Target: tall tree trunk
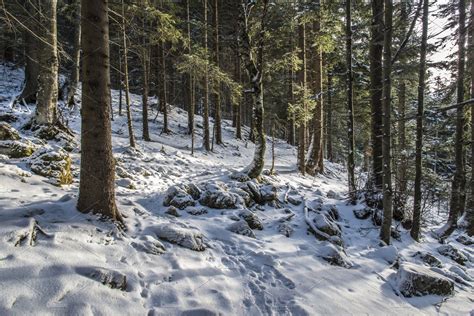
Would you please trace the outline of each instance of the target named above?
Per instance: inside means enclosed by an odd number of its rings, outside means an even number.
[[[398,93],[398,112],[399,116],[398,125],[398,157],[396,171],[397,169],[396,184],[397,188],[395,192],[394,201],[394,208],[393,215],[394,219],[400,221],[404,219],[405,215],[405,210],[407,199],[407,164],[406,129],[405,119],[406,105],[406,83],[402,73],[399,78]],[[401,20],[402,34],[405,35],[406,31],[406,26],[408,22],[407,4],[404,0],[401,4]],[[400,59],[400,67],[406,67],[406,59],[403,55]]]
[[[82,34],[83,70],[81,137],[81,165],[79,194],[77,207],[80,212],[95,212],[121,222],[122,218],[115,204],[114,180],[115,176],[115,163],[112,152],[110,111],[110,80],[109,41],[108,0],[82,0]]]
[[[384,79],[383,88],[383,150],[383,220],[381,228],[380,237],[388,245],[390,242],[392,217],[392,201],[391,158],[391,83],[392,57],[391,53],[392,39],[392,24],[393,0],[385,0],[385,9],[384,14],[385,20],[385,24],[383,58],[383,75]]]
[[[124,75],[124,84],[126,107],[127,124],[128,128],[129,138],[130,147],[135,148],[136,144],[135,145],[135,140],[132,121],[130,100],[128,68],[128,48],[126,34],[125,8],[124,0],[122,0],[121,4],[122,10],[122,37],[123,51]]]
[[[474,236],[474,110],[471,106],[471,168],[470,191],[469,204],[466,210],[466,215],[465,215],[467,234],[470,236]],[[471,5],[470,10],[471,18],[469,30],[469,55],[471,78],[471,99],[474,99],[474,0],[471,0]]]
[[[191,136],[193,134],[194,126],[194,104],[193,79],[190,74],[186,74],[186,103],[188,114],[188,132]],[[187,34],[188,44],[186,48],[186,53],[191,54],[191,31],[190,8],[190,0],[186,0],[186,18]]]
[[[426,63],[428,28],[429,0],[424,0],[423,7],[423,15],[422,38],[420,56],[419,81],[418,86],[418,95],[416,135],[415,181],[414,190],[413,224],[410,233],[413,239],[419,241],[420,234],[421,216],[422,190],[421,192],[422,168],[422,146],[423,124],[424,100],[425,87]]]
[[[288,92],[287,99],[288,109],[290,108],[289,104],[294,104],[294,68],[291,63],[288,68]],[[288,136],[288,143],[294,146],[296,143],[296,128],[295,117],[294,113],[287,111],[288,121],[288,127],[289,131]],[[291,29],[289,42],[291,54],[293,55],[294,51],[293,35],[294,35],[293,29]]]
[[[383,27],[383,0],[372,0],[372,15],[371,38],[369,51],[370,69],[370,86],[372,117],[372,126],[371,135],[372,141],[373,177],[372,181],[374,187],[377,191],[381,191],[383,182],[382,139],[383,132],[382,129],[382,90],[383,86],[382,75],[382,58],[384,34]]]
[[[119,63],[119,116],[122,116],[122,102],[123,96],[122,98],[123,85],[123,81],[122,62],[122,56],[121,50],[119,45],[118,49]]]
[[[451,197],[449,214],[447,224],[441,232],[440,237],[445,238],[451,234],[456,229],[457,225],[458,217],[461,212],[463,207],[462,203],[462,198],[461,185],[464,180],[465,175],[464,156],[464,147],[463,143],[464,139],[464,126],[465,122],[464,117],[464,110],[463,106],[458,106],[456,110],[456,122],[455,145],[455,171],[452,183],[451,192]],[[464,98],[464,85],[465,63],[465,39],[466,41],[465,22],[466,17],[465,10],[465,0],[459,0],[458,6],[459,14],[459,31],[458,47],[457,78],[457,103],[463,102]]]
[[[249,16],[252,8],[255,3],[242,0],[243,20],[241,39],[242,41],[242,55],[245,59],[247,72],[249,77],[253,94],[255,122],[256,140],[254,156],[252,162],[245,170],[250,178],[255,178],[259,177],[263,169],[265,160],[266,141],[264,131],[264,125],[263,84],[262,80],[263,74],[263,55],[266,26],[266,18],[268,7],[268,0],[263,0],[263,8],[258,39],[258,44],[256,48],[257,52],[256,59],[253,54],[250,38]]]
[[[163,113],[163,126],[162,133],[166,134],[170,132],[168,125],[168,115],[167,102],[168,104],[167,95],[167,91],[166,68],[165,44],[165,43],[162,39],[159,45],[159,58],[160,68],[159,66],[160,74],[160,79],[159,90],[160,88],[159,97],[160,109]]]
[[[356,194],[355,175],[354,171],[355,167],[355,156],[354,152],[355,148],[354,129],[353,87],[352,58],[352,37],[351,14],[351,1],[346,1],[346,56],[347,78],[347,110],[348,115],[347,124],[348,146],[348,186],[349,192],[352,202],[355,202],[356,198]]]
[[[203,85],[204,85],[203,120],[203,145],[206,151],[210,151],[210,139],[209,116],[209,86],[208,67],[207,60],[206,62],[204,78],[204,81]],[[204,46],[205,56],[207,56],[208,50],[208,6],[207,1],[209,0],[204,0]]]
[[[321,25],[321,8],[318,11],[318,16],[313,24],[313,30],[315,31],[317,39],[316,39],[314,51],[315,57],[315,65],[313,83],[314,81],[314,93],[317,99],[315,108],[314,109],[312,122],[314,123],[313,134],[311,140],[310,151],[308,155],[308,160],[306,166],[306,170],[310,175],[314,175],[319,172],[323,172],[324,153],[323,148],[323,137],[324,133],[323,126],[323,108],[322,77],[323,71],[321,41],[320,39]]]
[[[234,110],[236,125],[236,138],[238,139],[242,139],[242,110],[243,104],[242,96],[239,96],[238,101]],[[236,61],[236,78],[238,83],[242,85],[242,76],[241,65],[240,56],[237,56]],[[239,45],[239,43],[236,44]]]
[[[40,15],[39,21],[45,29],[44,36],[44,42],[41,43],[40,58],[40,66],[41,70],[39,75],[38,84],[37,103],[35,119],[35,124],[51,124],[55,122],[57,118],[58,81],[58,62],[57,39],[57,31],[56,16],[57,0],[45,0],[39,5]]]
[[[74,40],[73,59],[73,64],[70,73],[67,101],[68,105],[72,108],[75,104],[74,96],[76,92],[79,83],[80,71],[80,64],[81,42],[81,17],[80,13],[81,9],[81,0],[76,0],[75,3],[76,9],[74,18],[75,26]]]
[[[326,121],[327,129],[327,157],[330,162],[334,161],[333,153],[332,130],[332,111],[333,113],[332,104],[332,73],[328,70],[327,77],[328,82],[327,91],[327,100],[326,104],[327,112],[327,123]]]
[[[143,82],[142,93],[142,121],[143,126],[142,127],[143,131],[142,135],[144,141],[150,141],[149,129],[148,122],[148,105],[149,83],[149,54],[148,49],[144,47],[143,52],[142,58],[143,58],[142,64],[143,70],[142,78]]]
[[[220,82],[218,81],[214,84],[216,84],[216,93],[214,94],[215,112],[215,120],[214,124],[215,136],[215,144],[222,144],[222,139],[221,116],[221,101],[220,86]],[[218,4],[219,0],[214,0],[214,43],[215,47],[214,52],[215,53],[214,60],[217,66],[220,67],[219,48],[219,19],[218,14],[219,6]]]
[[[303,97],[303,104],[299,105],[303,108],[301,110],[303,114],[300,120],[298,130],[298,168],[300,172],[304,175],[306,171],[305,159],[306,143],[306,124],[305,120],[306,114],[306,104]],[[298,72],[298,82],[304,92],[306,88],[306,28],[305,23],[301,21],[298,27],[298,34],[300,54],[300,59],[302,63],[301,68]]]

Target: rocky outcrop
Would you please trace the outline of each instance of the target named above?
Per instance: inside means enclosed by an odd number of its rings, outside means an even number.
[[[240,212],[239,217],[240,217],[245,220],[251,229],[263,230],[263,224],[259,217],[253,212],[249,210],[242,210],[244,211]]]
[[[448,244],[449,245],[443,245],[437,248],[438,252],[442,255],[450,258],[454,261],[461,265],[465,265],[465,264],[468,260],[466,256],[459,251],[459,249],[458,249],[453,246]]]
[[[21,141],[13,140],[0,140],[0,154],[9,156],[11,158],[19,158],[28,157],[32,155],[36,149],[35,145],[29,141],[25,140]]]
[[[406,297],[430,295],[440,295],[444,296],[451,295],[454,290],[454,283],[442,275],[422,266],[406,262],[401,264],[397,273],[396,280],[398,290]]]
[[[0,122],[0,140],[4,141],[5,140],[19,140],[20,138],[18,131],[9,124],[5,122]]]
[[[31,169],[36,174],[47,177],[55,181],[57,185],[72,184],[73,178],[71,171],[71,159],[68,153],[61,149],[54,150],[53,148],[49,147],[44,147],[35,153],[30,161]]]
[[[213,183],[206,183],[204,187],[203,192],[199,200],[201,204],[212,208],[219,209],[235,209],[237,206],[245,204],[244,203],[243,199],[237,194],[229,191],[227,187],[224,183],[218,182]]]
[[[245,220],[241,220],[236,222],[235,222],[228,226],[227,229],[232,232],[241,235],[253,238],[257,238],[256,237],[254,233]]]

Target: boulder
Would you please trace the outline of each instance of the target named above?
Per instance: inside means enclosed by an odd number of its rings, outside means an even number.
[[[186,191],[187,187],[183,185],[174,185],[167,189],[163,203],[164,206],[173,206],[182,210],[189,206],[195,206],[196,203],[193,197]]]
[[[118,186],[133,190],[137,188],[136,187],[134,183],[131,179],[127,178],[124,178],[116,180],[116,182]]]
[[[365,207],[367,208],[357,210],[353,210],[354,216],[358,219],[363,220],[367,219],[372,215],[373,211],[371,208]]]
[[[470,237],[465,235],[459,235],[455,240],[460,243],[466,246],[470,246],[474,244],[474,242],[473,238]]]
[[[36,136],[41,139],[49,141],[54,140],[52,141],[60,142],[65,150],[70,152],[78,146],[71,131],[66,127],[62,127],[55,125],[44,125],[39,128],[36,132]]]
[[[299,196],[294,195],[290,195],[287,197],[287,201],[291,204],[297,206],[301,204],[302,202],[302,198]]]
[[[165,248],[163,244],[159,241],[151,236],[147,235],[141,237],[139,241],[133,241],[131,244],[136,250],[144,252],[153,255],[159,255],[164,253],[165,252]]]
[[[181,215],[179,213],[177,208],[172,205],[169,207],[168,207],[167,211],[165,213],[172,216],[177,217],[181,217]]]
[[[125,291],[127,287],[127,279],[125,275],[117,271],[107,269],[98,267],[81,267],[76,269],[77,273],[84,276],[99,282],[113,289],[117,289]]]
[[[200,215],[207,214],[208,212],[206,208],[188,207],[187,206],[186,211],[187,213],[191,215],[197,216]]]
[[[466,256],[459,251],[458,249],[453,246],[449,244],[445,245],[443,245],[437,248],[438,252],[442,255],[450,258],[454,261],[461,265],[465,265],[465,264],[468,260]]]
[[[275,186],[270,184],[265,184],[267,185],[262,185],[259,190],[260,190],[261,203],[265,203],[274,201],[277,197],[277,190]]]
[[[375,250],[370,253],[370,257],[375,258],[380,258],[389,263],[389,264],[393,264],[394,263],[398,260],[399,256],[399,255],[398,251],[396,247],[392,245],[387,245],[389,246],[384,246],[379,248]]]
[[[229,225],[227,228],[230,231],[237,234],[253,238],[257,238],[256,237],[254,233],[245,220],[240,220]]]
[[[336,265],[341,267],[348,268],[352,267],[352,263],[348,259],[342,248],[335,245],[329,242],[325,242],[325,244],[318,249],[319,251],[317,255],[332,265]]]
[[[44,176],[56,181],[56,184],[60,185],[67,184],[72,184],[73,178],[71,171],[71,159],[68,153],[61,149],[55,150],[50,147],[43,147],[42,149],[37,151],[32,157],[30,161],[31,169],[33,172],[39,175]]]
[[[196,251],[203,251],[206,249],[205,245],[203,241],[203,235],[198,230],[194,229],[187,228],[176,224],[160,224],[151,228],[154,233],[155,233],[158,238],[162,239],[174,244]]]
[[[413,256],[419,258],[422,262],[432,267],[442,268],[443,266],[441,261],[432,254],[431,253],[418,251]]]
[[[430,295],[439,295],[446,296],[451,295],[454,291],[454,283],[450,280],[442,275],[420,265],[418,265],[411,263],[405,262],[401,264],[397,273],[396,280],[397,286],[400,292],[406,297]]]
[[[249,210],[243,210],[238,216],[245,220],[251,229],[254,229],[263,230],[263,224],[259,217],[253,212]]]
[[[15,115],[7,113],[5,114],[0,114],[0,122],[4,122],[11,123],[16,122],[18,119]]]
[[[0,154],[9,156],[11,158],[20,158],[27,157],[31,156],[34,152],[36,148],[34,144],[28,141],[5,140],[0,140]]]
[[[19,140],[20,138],[20,136],[16,129],[14,128],[9,124],[5,122],[0,122],[0,140],[4,141],[5,140]]]
[[[217,182],[215,183],[206,183],[203,192],[199,201],[202,205],[217,209],[235,209],[239,205],[243,205],[244,203],[243,199],[238,195],[229,191],[224,183]]]
[[[320,213],[318,213],[313,219],[313,221],[316,227],[317,228],[321,231],[329,235],[330,236],[341,236],[341,232],[337,224],[335,223],[326,216]]]
[[[334,191],[333,190],[329,190],[327,193],[327,197],[333,199],[340,199],[340,195]]]

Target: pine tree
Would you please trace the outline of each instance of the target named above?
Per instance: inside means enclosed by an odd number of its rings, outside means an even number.
[[[79,194],[77,207],[80,212],[95,212],[118,221],[123,221],[115,203],[114,179],[115,175],[115,163],[112,152],[110,112],[110,79],[108,5],[108,0],[82,0],[81,12],[82,20],[82,33],[83,69],[81,135],[81,168]]]

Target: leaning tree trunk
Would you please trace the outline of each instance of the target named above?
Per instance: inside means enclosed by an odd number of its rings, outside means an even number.
[[[110,112],[110,76],[109,45],[108,0],[82,0],[82,41],[83,61],[82,111],[81,122],[81,164],[79,194],[77,207],[80,212],[95,212],[121,222],[122,218],[115,204],[114,180],[115,176],[115,162],[112,151]]]
[[[300,22],[298,29],[299,48],[300,50],[299,55],[301,62],[301,68],[298,72],[298,82],[303,92],[303,96],[302,98],[303,104],[300,104],[302,113],[299,124],[298,131],[298,168],[300,172],[304,175],[306,171],[305,159],[306,145],[306,124],[305,120],[306,112],[306,103],[304,97],[305,92],[307,83],[306,70],[306,27],[304,22]]]
[[[383,119],[383,202],[383,220],[380,233],[380,237],[386,244],[390,244],[392,216],[392,207],[391,154],[391,74],[392,64],[391,60],[392,32],[392,24],[393,0],[385,0],[385,10],[384,14],[385,20],[384,48],[383,53],[383,75],[384,79],[383,90],[383,108],[384,112]]]
[[[469,205],[466,211],[466,215],[465,215],[467,234],[470,236],[474,236],[474,110],[471,106],[471,171],[470,188]],[[470,7],[471,18],[469,32],[469,55],[471,78],[471,99],[474,99],[474,0],[471,0],[471,9]]]
[[[77,0],[75,3],[76,9],[74,18],[75,26],[74,41],[73,56],[72,54],[73,63],[72,68],[70,72],[69,84],[68,89],[67,102],[68,106],[72,107],[75,105],[75,101],[74,97],[79,83],[80,67],[81,40],[81,17],[80,13],[81,9],[81,1]]]
[[[457,225],[458,217],[462,210],[463,205],[461,205],[462,199],[461,184],[464,180],[465,175],[464,156],[464,147],[463,143],[464,139],[464,126],[465,122],[464,117],[464,110],[463,106],[458,106],[456,110],[456,122],[455,145],[455,171],[452,183],[451,192],[451,197],[449,214],[447,224],[441,232],[440,237],[445,238],[451,234],[456,229]],[[466,16],[465,11],[465,0],[459,0],[458,8],[459,12],[459,28],[457,74],[457,103],[462,103],[464,99],[465,50],[465,20]]]
[[[58,61],[57,38],[56,10],[57,6],[57,0],[43,0],[39,6],[40,14],[39,20],[45,31],[43,35],[44,42],[41,42],[41,48],[39,56],[41,70],[38,80],[38,88],[36,114],[34,119],[36,124],[51,124],[55,122],[57,118],[58,81]]]
[[[416,135],[416,150],[415,167],[416,171],[415,175],[414,196],[413,223],[410,233],[413,239],[419,242],[421,219],[421,212],[422,194],[421,190],[422,170],[422,145],[423,123],[424,101],[425,86],[426,64],[428,29],[429,0],[424,0],[423,9],[423,16],[422,37],[420,57],[419,79],[418,88],[418,97]]]
[[[314,125],[312,139],[308,156],[308,160],[306,166],[306,170],[310,175],[314,175],[319,172],[323,172],[323,163],[324,159],[323,148],[323,137],[324,133],[323,124],[323,105],[322,82],[322,74],[323,70],[322,59],[322,51],[320,42],[321,20],[321,14],[319,11],[317,20],[314,22],[313,27],[317,37],[315,44],[315,57],[314,86],[314,93],[317,99],[313,114],[313,118],[312,121]]]
[[[217,79],[215,90],[216,90],[214,97],[215,109],[215,121],[214,125],[215,135],[215,144],[222,144],[222,138],[221,115],[221,104],[220,83]],[[219,50],[219,22],[218,11],[219,7],[218,4],[218,0],[214,0],[214,24],[215,28],[214,33],[215,57],[214,61],[217,66],[220,67]]]
[[[382,75],[382,57],[384,36],[383,27],[383,0],[374,0],[372,3],[372,15],[371,38],[369,50],[370,72],[370,88],[372,115],[371,114],[372,124],[371,137],[372,141],[373,177],[372,182],[376,191],[381,191],[383,182],[382,139],[383,132],[382,129],[382,90],[383,86]]]
[[[124,84],[126,107],[126,111],[129,139],[130,147],[135,148],[136,144],[135,143],[135,139],[133,129],[131,110],[130,98],[129,85],[128,62],[128,49],[126,35],[125,7],[124,0],[122,0],[122,42],[123,46],[124,80]]]
[[[355,175],[354,171],[355,167],[355,155],[354,124],[353,91],[352,55],[352,37],[351,14],[351,1],[346,1],[346,56],[347,78],[347,110],[348,115],[347,124],[348,146],[348,186],[349,192],[352,202],[355,202],[356,198],[356,194]]]

